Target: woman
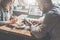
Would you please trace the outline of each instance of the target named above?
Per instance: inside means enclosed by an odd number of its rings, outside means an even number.
[[[1,0],[0,5],[0,25],[4,25],[3,24],[5,25],[12,24],[16,22],[16,18],[11,19],[12,15],[12,13],[10,9],[12,5],[12,0]]]

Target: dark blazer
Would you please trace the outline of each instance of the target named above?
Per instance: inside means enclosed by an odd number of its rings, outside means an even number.
[[[60,40],[60,8],[58,7],[53,7],[53,9],[52,9],[45,14],[45,17],[43,22],[41,26],[40,24],[39,30],[35,31],[32,31],[32,35],[33,35],[40,40]]]

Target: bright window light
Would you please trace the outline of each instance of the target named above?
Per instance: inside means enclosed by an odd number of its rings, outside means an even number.
[[[37,0],[25,0],[25,3],[29,5],[34,5],[36,1]]]
[[[15,0],[14,3],[15,7],[16,6],[19,4],[18,1],[19,0]]]

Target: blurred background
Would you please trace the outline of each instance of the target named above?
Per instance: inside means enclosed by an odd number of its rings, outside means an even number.
[[[36,0],[12,0],[14,1],[13,4],[14,2],[13,6],[13,10],[15,15],[22,14],[35,15],[42,16],[42,14],[40,10],[39,9],[38,4]],[[52,0],[53,4],[56,5],[60,7],[60,0]],[[16,14],[17,13],[19,14]]]

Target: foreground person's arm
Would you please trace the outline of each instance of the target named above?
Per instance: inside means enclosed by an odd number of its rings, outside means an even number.
[[[53,14],[49,13],[51,14],[46,14],[44,21],[39,27],[37,30],[33,30],[31,31],[32,35],[36,36],[35,37],[40,39],[46,37],[51,30],[57,23],[59,20],[59,18],[60,16],[52,13]],[[33,29],[33,28],[32,27],[32,29]]]

